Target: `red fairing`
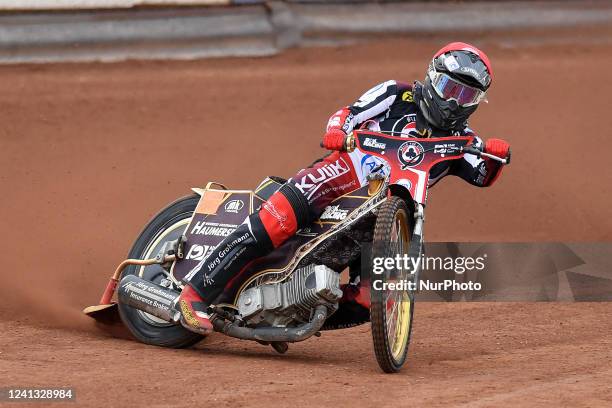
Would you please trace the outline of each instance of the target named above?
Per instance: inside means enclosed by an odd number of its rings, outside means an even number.
[[[259,215],[263,225],[275,249],[289,238],[294,235],[297,230],[297,220],[293,209],[287,198],[282,194],[276,191],[262,206]]]
[[[471,52],[476,55],[482,60],[486,67],[492,80],[493,78],[493,73],[491,65],[488,56],[484,52],[472,45],[466,43],[460,42],[454,42],[447,45],[441,49],[434,55],[434,59],[443,54],[453,51],[459,51],[461,50]]]
[[[351,119],[350,120],[351,113],[348,107],[344,107],[333,114],[328,121],[326,129],[328,132],[333,129],[342,130],[346,135],[347,131],[344,129],[350,127],[350,123]]]

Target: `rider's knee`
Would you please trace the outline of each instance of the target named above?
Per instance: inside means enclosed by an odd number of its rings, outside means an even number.
[[[311,211],[307,200],[301,192],[296,187],[289,183],[284,185],[263,204],[258,214],[258,217],[266,231],[274,247],[278,247],[289,238],[294,235],[297,230],[307,225],[311,220]]]

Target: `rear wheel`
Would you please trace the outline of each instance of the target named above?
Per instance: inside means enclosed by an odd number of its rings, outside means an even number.
[[[141,259],[155,257],[165,242],[178,239],[184,232],[200,198],[196,195],[192,195],[177,200],[158,213],[147,225],[136,240],[127,257]],[[203,336],[190,332],[178,324],[169,323],[147,313],[124,304],[118,303],[121,319],[135,337],[143,343],[166,347],[179,348],[191,346],[201,340]],[[147,266],[130,266],[124,270],[122,277],[129,274],[136,275],[143,279],[159,284],[161,280],[168,277],[167,272],[158,264]]]
[[[386,269],[380,274],[371,273],[371,302],[370,315],[374,349],[378,363],[382,370],[388,373],[398,372],[405,362],[411,333],[414,301],[413,292],[405,288],[400,290],[390,287],[390,284],[404,283],[413,280],[408,268],[394,268]],[[413,220],[405,202],[400,197],[390,197],[386,202],[382,204],[379,210],[375,227],[372,248],[372,265],[375,258],[394,258],[398,255],[403,256],[408,253],[413,227]]]

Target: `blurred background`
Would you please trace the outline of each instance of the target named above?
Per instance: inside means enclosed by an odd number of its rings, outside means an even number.
[[[612,16],[608,1],[462,1],[286,0],[282,1],[242,0],[2,0],[0,4],[0,62],[101,61],[114,61],[128,59],[189,59],[225,56],[265,56],[274,55],[289,47],[349,45],[378,36],[421,38],[444,33],[471,33],[483,36],[502,30],[522,31],[526,29],[569,28],[574,43],[582,28],[609,24]],[[560,39],[553,36],[545,41],[559,43],[568,37],[567,33]],[[547,35],[541,33],[536,38],[530,37],[531,42],[542,42]]]

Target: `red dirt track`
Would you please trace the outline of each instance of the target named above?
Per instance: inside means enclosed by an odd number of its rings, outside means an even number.
[[[608,303],[417,303],[409,361],[400,375],[383,375],[375,362],[368,325],[344,331],[324,332],[322,337],[291,346],[286,356],[277,355],[271,348],[214,335],[190,350],[160,349],[115,337],[97,327],[79,311],[98,300],[106,281],[148,219],[169,202],[212,179],[236,188],[251,188],[267,174],[289,176],[324,153],[317,145],[328,116],[372,85],[386,79],[422,79],[428,59],[448,38],[382,40],[359,47],[291,50],[280,56],[262,59],[226,59],[191,62],[148,62],[0,67],[0,151],[2,199],[0,205],[3,256],[0,313],[0,386],[63,386],[76,388],[77,406],[258,406],[449,406],[612,406],[612,305]],[[478,189],[450,178],[431,191],[426,226],[429,241],[612,241],[612,173],[609,166],[611,80],[602,77],[602,67],[612,67],[612,28],[578,33],[539,32],[468,38],[488,51],[496,73],[488,104],[481,107],[470,124],[484,137],[503,137],[513,144],[513,162],[492,189]],[[534,37],[548,46],[533,44]]]

